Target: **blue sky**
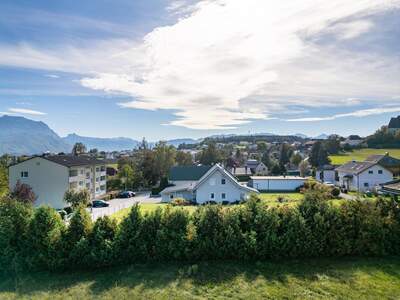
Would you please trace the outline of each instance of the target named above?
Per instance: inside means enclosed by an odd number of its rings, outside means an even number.
[[[187,137],[200,137],[220,133],[249,133],[270,132],[278,134],[304,133],[312,136],[322,133],[356,134],[367,135],[388,122],[391,117],[400,114],[400,0],[325,1],[321,0],[283,1],[247,0],[216,0],[206,1],[184,0],[145,0],[21,1],[2,0],[0,4],[0,114],[20,115],[45,122],[62,136],[74,132],[81,135],[105,137],[123,136],[153,140]]]

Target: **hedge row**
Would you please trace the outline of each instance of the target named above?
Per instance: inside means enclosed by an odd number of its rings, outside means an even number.
[[[57,213],[49,207],[32,208],[26,205],[10,200],[0,201],[0,269],[7,272],[17,271],[21,268],[55,270],[96,268],[122,264],[140,263],[151,261],[188,261],[225,259],[254,260],[330,256],[361,255],[398,255],[400,251],[400,205],[396,200],[360,201],[347,202],[340,206],[334,206],[328,203],[322,193],[312,192],[305,194],[305,198],[298,207],[267,208],[264,203],[253,197],[244,205],[232,207],[212,206],[199,207],[191,216],[184,209],[168,207],[143,215],[138,206],[133,206],[128,217],[118,224],[106,217],[99,219],[93,224],[86,210],[82,208],[77,211],[67,227]]]

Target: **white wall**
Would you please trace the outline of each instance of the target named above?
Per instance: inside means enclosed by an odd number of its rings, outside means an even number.
[[[305,184],[305,179],[293,179],[285,178],[287,179],[282,178],[276,179],[252,179],[252,183],[251,184],[253,188],[255,188],[260,191],[293,191]]]
[[[358,175],[354,175],[350,182],[350,190],[364,192],[368,190],[372,190],[373,189],[381,184],[388,182],[393,180],[393,175],[391,172],[379,165],[375,165]],[[339,181],[338,185],[342,187],[344,182],[347,188],[346,181],[342,178],[348,173],[339,172]],[[382,174],[378,174],[379,170],[382,170]],[[363,185],[368,182],[368,186]],[[371,174],[368,172],[370,171],[374,172]]]
[[[210,176],[197,188],[196,193],[196,200],[199,204],[203,203],[207,201],[214,201],[219,202],[226,201],[233,202],[243,200],[241,199],[250,193],[244,189],[239,187],[238,185],[234,183],[224,174],[218,169]],[[221,184],[221,179],[225,177],[225,185]],[[222,199],[222,193],[226,193],[226,199]],[[214,199],[210,198],[211,193],[214,193]]]
[[[55,208],[62,208],[68,205],[63,201],[64,193],[69,189],[69,172],[68,168],[47,160],[40,157],[36,157],[16,165],[9,167],[9,186],[12,191],[19,179],[21,183],[25,183],[31,186],[34,192],[38,198],[35,203],[35,206],[45,204]],[[28,178],[21,178],[21,172],[28,172]]]
[[[334,183],[336,181],[335,176],[335,171],[333,170],[328,170],[320,171],[322,170],[317,170],[316,173],[316,179],[319,181],[323,182],[327,182]],[[323,171],[323,179],[322,181],[321,177]]]
[[[169,202],[173,200],[173,199],[180,198],[187,199],[185,200],[192,201],[193,199],[193,193],[188,191],[177,191],[179,192],[174,192],[162,193],[162,202]],[[174,197],[172,198],[171,199],[171,194]]]

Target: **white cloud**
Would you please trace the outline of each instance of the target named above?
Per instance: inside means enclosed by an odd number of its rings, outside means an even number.
[[[375,53],[349,50],[336,44],[337,39],[330,39],[328,43],[320,44],[313,37],[334,34],[342,43],[360,37],[372,29],[378,30],[368,17],[400,6],[400,0],[361,0],[355,1],[297,0],[276,1],[256,0],[203,0],[191,7],[191,12],[171,26],[158,27],[144,37],[143,41],[118,40],[98,42],[94,46],[64,47],[60,56],[60,49],[40,49],[24,44],[13,47],[0,47],[0,63],[90,74],[81,80],[82,85],[92,89],[133,96],[134,101],[119,104],[127,108],[154,110],[161,109],[172,110],[177,119],[169,124],[198,129],[220,129],[233,128],[254,119],[270,118],[275,112],[284,112],[294,106],[311,107],[362,105],[362,99],[376,97],[380,103],[393,101],[392,96],[400,94],[400,63],[398,58]],[[172,1],[168,9],[173,12],[182,10],[188,1]]]
[[[9,107],[8,112],[15,113],[31,115],[46,115],[46,113],[34,110],[19,108],[10,108]]]
[[[377,115],[387,113],[393,113],[400,112],[400,107],[387,107],[383,108],[376,108],[360,110],[348,113],[338,114],[330,116],[324,117],[316,117],[302,118],[288,119],[284,121],[293,122],[314,122],[325,121],[334,120],[339,118],[352,117],[364,117],[373,115]]]
[[[56,79],[60,78],[60,76],[53,74],[45,74],[44,76],[49,78]]]

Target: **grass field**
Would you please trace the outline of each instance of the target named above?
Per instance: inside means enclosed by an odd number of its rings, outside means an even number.
[[[385,154],[387,151],[392,156],[400,159],[400,149],[362,149],[358,150],[354,150],[353,152],[346,152],[345,154],[335,155],[330,156],[331,162],[331,163],[336,165],[340,165],[353,160],[360,161],[362,161],[366,159],[369,155],[380,154]]]
[[[220,262],[200,263],[196,265],[172,264],[143,265],[88,272],[68,272],[61,274],[38,273],[24,274],[17,278],[5,277],[0,279],[0,299],[114,299],[278,299],[400,299],[400,258],[342,258],[340,259],[319,259],[273,262],[243,263],[239,262]]]

